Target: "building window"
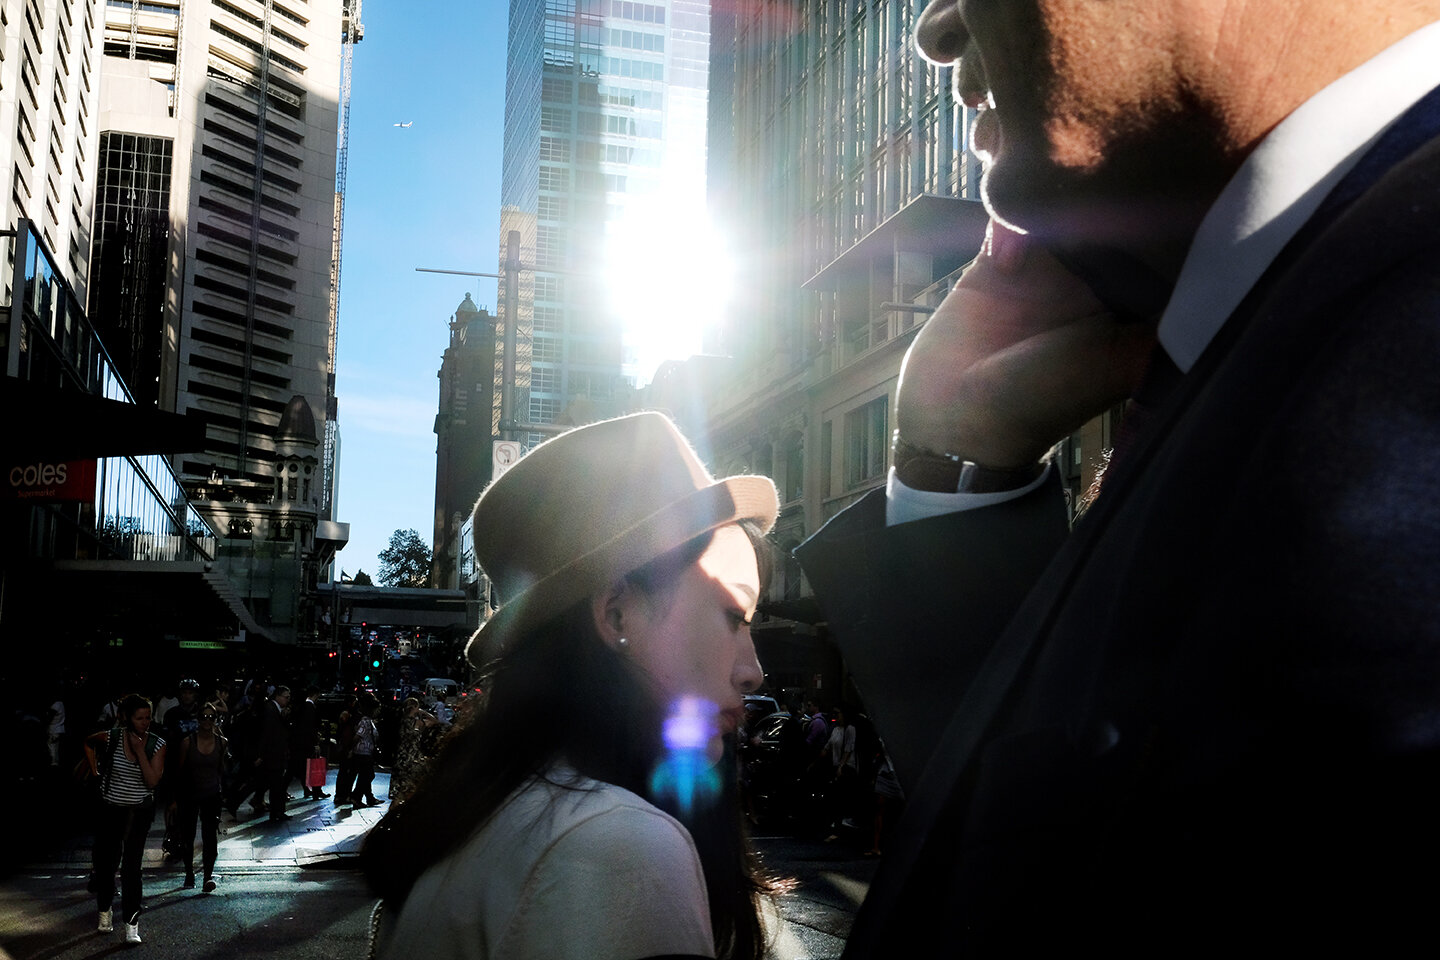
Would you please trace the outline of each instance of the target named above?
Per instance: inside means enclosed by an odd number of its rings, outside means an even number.
[[[548,132],[569,133],[572,128],[572,112],[567,108],[546,105],[542,105],[541,112],[541,129]]]
[[[566,168],[541,165],[539,169],[538,184],[539,189],[560,192],[566,192],[569,188],[569,172]]]
[[[573,86],[572,82],[567,78],[551,77],[547,76],[542,79],[542,101],[566,104],[570,103]]]
[[[537,264],[543,266],[556,266],[563,262],[565,257],[564,231],[558,227],[540,224],[537,228],[535,246],[535,256]]]
[[[789,440],[786,444],[784,452],[785,473],[784,478],[784,498],[787,503],[803,498],[804,481],[803,442],[798,436]]]
[[[563,301],[564,297],[564,287],[562,279],[554,276],[536,276],[534,283],[534,296],[536,300]]]
[[[881,476],[886,468],[887,397],[882,396],[845,415],[845,475],[847,488],[854,488]]]
[[[89,282],[90,315],[122,376],[135,394],[138,403],[157,403],[163,350],[161,325],[154,321],[164,310],[173,142],[169,139],[105,131],[99,136],[99,158]]]

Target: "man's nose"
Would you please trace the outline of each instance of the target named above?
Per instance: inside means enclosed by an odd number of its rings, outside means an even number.
[[[915,30],[916,47],[926,59],[938,65],[949,65],[960,58],[969,38],[968,30],[961,19],[958,0],[932,0],[918,19]]]

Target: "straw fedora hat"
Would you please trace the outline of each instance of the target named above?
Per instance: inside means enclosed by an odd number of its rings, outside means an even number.
[[[637,569],[708,531],[742,520],[754,520],[767,533],[777,517],[778,499],[773,481],[763,476],[712,477],[673,421],[653,411],[586,425],[549,439],[529,452],[482,493],[473,512],[475,558],[498,590],[502,604],[466,646],[467,658],[478,666],[494,659],[524,634]]]

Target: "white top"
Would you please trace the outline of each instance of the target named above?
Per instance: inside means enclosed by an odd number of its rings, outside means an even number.
[[[396,925],[379,953],[380,960],[502,960],[626,960],[670,954],[714,957],[714,949],[706,889],[696,846],[683,825],[628,790],[580,776],[566,766],[526,782],[465,844],[423,874],[407,898]]]
[[[852,725],[841,726],[837,725],[832,730],[827,742],[832,768],[840,768],[843,759],[846,766],[854,770],[858,770],[858,759],[855,752],[856,744],[856,728]]]
[[[1416,31],[1319,91],[1276,126],[1247,158],[1206,215],[1194,239],[1158,328],[1159,341],[1180,370],[1187,373],[1273,260],[1374,141],[1410,107],[1440,83],[1440,22]],[[1042,481],[1018,490],[986,494],[940,493],[913,490],[896,480],[892,467],[887,484],[887,524],[892,525],[1019,498]]]
[[[125,728],[113,728],[107,739],[105,750],[105,767],[101,782],[101,794],[105,802],[120,806],[136,806],[153,800],[155,790],[144,780],[144,775],[137,761],[130,758],[124,748]],[[147,735],[144,748],[148,757],[152,757],[165,743],[163,739],[152,733]]]

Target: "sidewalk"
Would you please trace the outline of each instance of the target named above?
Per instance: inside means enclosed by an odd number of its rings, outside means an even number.
[[[242,805],[238,821],[222,811],[219,830],[216,872],[265,866],[288,867],[326,865],[341,867],[353,866],[366,834],[389,809],[389,803],[354,810],[334,807],[333,799],[289,801],[285,809],[292,819],[282,822],[269,822],[264,814],[253,814],[248,804]],[[59,847],[38,857],[28,868],[90,870],[93,835],[86,830],[67,838]],[[146,869],[163,867],[182,872],[183,868],[178,862],[165,863],[162,850],[164,830],[163,816],[157,811],[146,841],[143,864]],[[373,787],[377,797],[388,796],[389,773],[377,771]],[[335,771],[330,770],[325,791],[333,796]],[[200,865],[199,834],[197,829],[195,864],[198,874]]]

